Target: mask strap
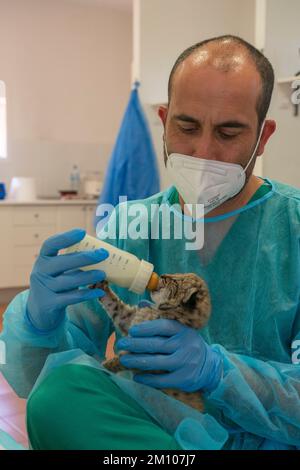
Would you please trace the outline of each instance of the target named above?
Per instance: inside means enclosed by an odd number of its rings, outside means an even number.
[[[167,159],[169,158],[169,156],[166,144],[165,134],[163,132],[163,137],[164,147]]]
[[[250,164],[254,157],[257,149],[259,145],[262,133],[264,129],[265,125],[265,119],[262,125],[260,132],[255,148],[251,157],[246,166],[243,170],[244,174],[245,173]]]

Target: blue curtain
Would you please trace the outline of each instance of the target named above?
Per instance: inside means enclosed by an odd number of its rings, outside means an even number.
[[[125,112],[117,138],[109,163],[105,178],[102,192],[99,199],[99,204],[108,204],[117,205],[119,201],[119,196],[127,196],[127,200],[132,200],[146,198],[158,192],[160,188],[159,175],[156,156],[147,122],[138,95],[138,83],[135,83]]]

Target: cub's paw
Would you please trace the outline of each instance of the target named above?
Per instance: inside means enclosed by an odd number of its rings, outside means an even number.
[[[102,364],[106,369],[110,371],[115,373],[126,370],[126,368],[120,363],[119,356],[116,356],[111,359],[104,361]]]

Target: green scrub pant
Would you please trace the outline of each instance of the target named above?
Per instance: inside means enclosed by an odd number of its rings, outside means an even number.
[[[27,426],[30,442],[33,449],[56,450],[82,449],[101,450],[177,450],[182,449],[174,438],[162,429],[145,411],[137,402],[123,392],[110,378],[107,374],[91,367],[80,365],[69,364],[54,369],[34,391],[29,398],[27,406]]]

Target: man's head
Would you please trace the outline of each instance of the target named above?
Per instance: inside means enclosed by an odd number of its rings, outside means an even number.
[[[198,157],[246,165],[255,146],[260,129],[269,107],[274,83],[274,74],[271,64],[259,51],[241,38],[226,35],[204,41],[185,50],[176,61],[170,74],[168,91],[169,95],[168,107],[160,107],[159,113],[164,125],[167,146],[169,153],[175,152]],[[276,126],[274,121],[266,120],[265,127],[256,155],[262,155],[266,143]],[[248,168],[247,177],[251,174],[255,163],[255,158],[253,164]]]
[[[239,67],[241,58],[249,60],[256,69],[260,76],[261,84],[261,88],[257,98],[256,107],[258,118],[258,126],[260,127],[266,116],[270,103],[274,85],[274,71],[270,62],[261,52],[246,41],[236,36],[229,35],[225,35],[200,42],[188,48],[179,55],[170,73],[168,85],[168,101],[170,104],[172,92],[173,79],[177,69],[187,58],[193,55],[198,57],[204,64],[206,58],[206,63],[215,67],[221,71],[228,72]]]

